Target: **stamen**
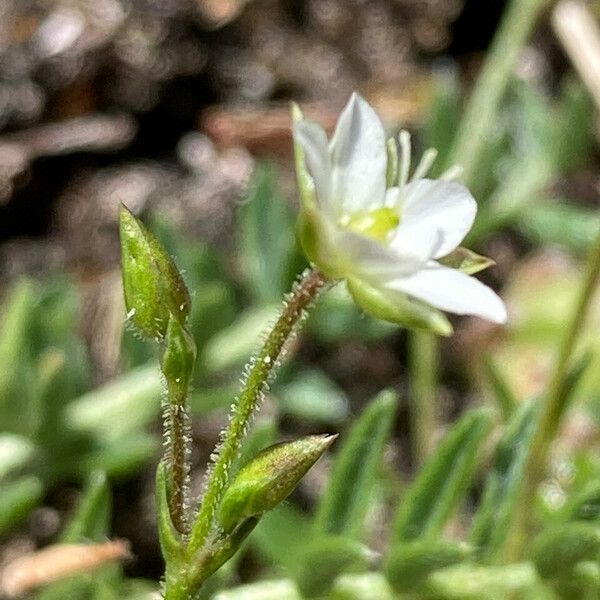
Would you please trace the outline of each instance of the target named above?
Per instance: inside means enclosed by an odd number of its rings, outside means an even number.
[[[401,130],[399,134],[400,150],[399,188],[401,188],[407,184],[410,169],[411,157],[411,137],[409,132],[405,130]]]
[[[464,170],[461,165],[453,165],[442,173],[439,178],[440,180],[453,181],[458,179],[462,174]]]
[[[431,148],[426,150],[416,168],[410,180],[411,182],[423,178],[427,174],[434,162],[437,156],[438,152],[435,148]]]

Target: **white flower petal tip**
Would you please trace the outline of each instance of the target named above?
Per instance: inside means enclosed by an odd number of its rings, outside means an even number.
[[[471,315],[481,317],[495,323],[501,324],[507,322],[507,313],[505,304],[493,290],[476,279],[457,270],[443,266],[431,260],[425,268],[405,277],[401,277],[388,281],[385,285],[391,289],[406,293],[435,307],[445,311],[461,315]]]

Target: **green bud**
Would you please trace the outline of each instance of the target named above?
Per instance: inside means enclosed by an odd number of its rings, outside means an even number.
[[[390,291],[385,293],[358,279],[348,279],[348,289],[356,302],[365,312],[377,318],[409,328],[427,330],[442,336],[448,336],[452,334],[453,328],[445,316],[438,310],[422,302],[414,300],[399,292]]]
[[[385,569],[386,577],[394,589],[399,592],[413,591],[425,582],[430,573],[439,569],[463,562],[473,553],[471,547],[465,544],[449,542],[441,540],[419,540],[412,542],[399,544],[393,547]]]
[[[264,450],[240,470],[233,482],[225,492],[220,509],[220,525],[226,533],[231,531],[247,518],[259,515],[274,508],[292,492],[300,480],[334,441],[338,435],[317,435],[290,442],[277,444]]]
[[[196,346],[193,338],[187,330],[177,319],[170,315],[166,334],[164,351],[161,358],[161,368],[166,379],[170,394],[170,398],[179,398],[183,400],[186,396],[192,375],[196,357]]]
[[[545,579],[557,579],[571,576],[572,570],[578,563],[590,560],[597,560],[600,556],[600,527],[590,523],[569,523],[546,530],[535,540],[532,553],[535,566],[539,574]]]
[[[495,265],[495,260],[478,254],[468,249],[462,247],[458,247],[448,255],[440,259],[439,262],[444,265],[459,270],[464,273],[471,275]]]
[[[176,266],[157,240],[123,204],[120,210],[120,226],[122,273],[126,307],[132,321],[138,330],[144,337],[161,340],[166,334],[170,313],[184,326],[190,309],[190,297],[186,286]]]

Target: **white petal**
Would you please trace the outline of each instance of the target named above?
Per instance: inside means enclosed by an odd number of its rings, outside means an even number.
[[[332,197],[341,202],[346,212],[364,210],[382,205],[384,200],[387,159],[385,134],[382,124],[372,107],[358,94],[354,93],[339,118],[334,135],[330,144],[330,151],[333,168],[332,173]]]
[[[506,308],[503,302],[494,291],[474,278],[454,269],[443,266],[431,260],[424,269],[404,277],[398,277],[386,282],[385,287],[404,292],[437,308],[450,312],[463,315],[476,315],[497,323],[505,323],[507,318]]]
[[[304,152],[306,165],[309,173],[313,179],[318,203],[322,209],[327,211],[334,209],[331,205],[331,163],[329,154],[327,137],[322,127],[316,123],[306,120],[301,120],[294,124],[293,135],[296,143],[300,144]]]
[[[401,221],[391,245],[400,249],[409,248],[424,259],[437,258],[447,255],[457,247],[471,228],[476,214],[477,205],[467,188],[457,182],[441,180],[420,179],[408,184],[398,192],[398,208],[401,215]]]
[[[401,255],[395,250],[374,239],[346,230],[333,228],[332,242],[338,254],[347,266],[346,271],[378,285],[382,279],[387,280],[394,276],[403,275],[408,275],[423,267],[423,262],[417,257],[408,253]]]

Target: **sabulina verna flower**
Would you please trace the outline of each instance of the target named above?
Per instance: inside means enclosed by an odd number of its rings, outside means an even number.
[[[497,323],[505,323],[507,316],[504,304],[496,293],[469,275],[492,263],[487,259],[458,247],[474,223],[477,205],[467,188],[451,179],[457,172],[453,169],[436,180],[425,178],[435,156],[435,151],[427,151],[410,178],[410,139],[407,132],[400,133],[400,162],[395,140],[386,140],[383,127],[373,108],[359,95],[354,93],[341,114],[330,142],[320,125],[305,119],[297,106],[293,108],[296,167],[302,203],[298,224],[299,239],[307,257],[330,278],[345,280],[351,294],[364,311],[377,317],[406,326],[429,329],[443,335],[451,334],[452,328],[442,311],[465,315],[476,315]]]

